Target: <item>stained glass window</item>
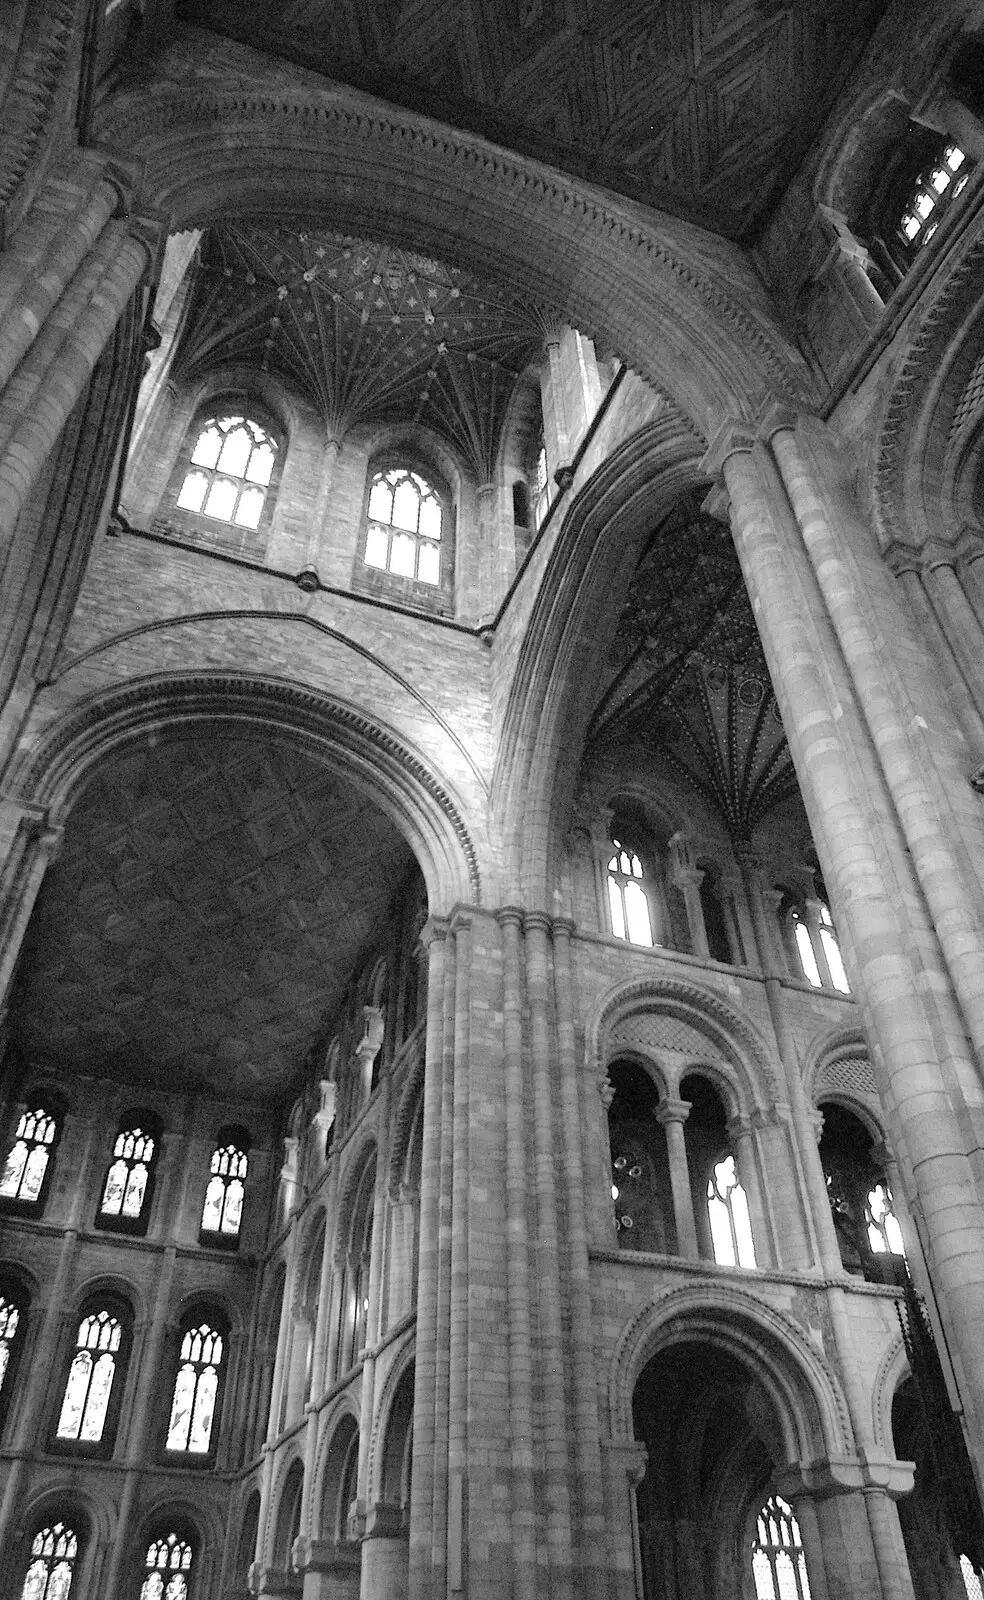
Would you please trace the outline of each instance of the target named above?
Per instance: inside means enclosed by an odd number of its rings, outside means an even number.
[[[57,1133],[57,1122],[54,1116],[40,1105],[23,1113],[19,1121],[12,1147],[8,1155],[0,1183],[0,1197],[31,1204],[38,1204]]]
[[[80,1324],[76,1342],[76,1352],[69,1369],[56,1433],[58,1439],[95,1444],[103,1440],[109,1406],[117,1373],[123,1331],[120,1320],[105,1308],[86,1316]]]
[[[608,862],[608,890],[612,929],[615,936],[640,945],[652,946],[654,942],[648,897],[643,885],[644,871],[640,857],[616,838],[612,841],[615,852]]]
[[[142,1218],[156,1147],[155,1136],[136,1125],[120,1131],[114,1146],[114,1159],[107,1172],[99,1213],[102,1218],[116,1218],[134,1222]]]
[[[166,1443],[167,1450],[203,1455],[208,1453],[211,1445],[223,1352],[223,1337],[213,1326],[205,1321],[184,1333],[180,1349],[180,1364],[175,1383]]]
[[[40,1530],[33,1539],[29,1564],[21,1593],[21,1600],[69,1600],[78,1552],[78,1537],[73,1529],[59,1521]]]
[[[738,1179],[734,1157],[729,1155],[715,1165],[707,1187],[708,1211],[715,1261],[724,1265],[754,1268],[756,1263],[746,1195]]]
[[[255,422],[240,413],[211,417],[199,432],[177,500],[177,507],[250,529],[258,528],[275,463],[277,447],[272,438]]]
[[[21,1309],[11,1300],[0,1291],[0,1400],[4,1399],[4,1383],[12,1362],[22,1318]]]
[[[235,1239],[239,1234],[248,1161],[247,1152],[235,1141],[216,1148],[211,1159],[211,1175],[206,1189],[201,1226],[202,1232],[215,1234],[228,1239]]]
[[[364,559],[367,565],[432,585],[440,584],[440,557],[443,517],[441,502],[436,492],[419,474],[403,468],[393,468],[374,475],[369,494]]]
[[[187,1600],[194,1553],[191,1544],[173,1531],[152,1540],[148,1548],[144,1564],[145,1575],[140,1592],[140,1600]]]
[[[753,1546],[752,1563],[756,1600],[811,1600],[811,1596],[800,1529],[790,1506],[780,1496],[772,1496],[758,1516]]]

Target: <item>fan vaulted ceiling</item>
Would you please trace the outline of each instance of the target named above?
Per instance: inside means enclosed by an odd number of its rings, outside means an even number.
[[[751,236],[795,171],[884,10],[885,0],[616,0],[310,0],[183,0],[181,17],[528,154],[739,239]]]
[[[600,742],[638,741],[652,749],[719,811],[736,841],[747,841],[767,812],[798,791],[790,754],[755,622],[734,549],[724,525],[700,511],[699,496],[687,496],[661,524],[639,562],[609,652],[605,684],[592,721],[591,735]]]
[[[177,359],[176,373],[191,378],[208,374],[218,363],[233,362],[275,372],[306,394],[337,438],[356,422],[371,417],[421,420],[439,431],[470,460],[481,482],[491,477],[505,410],[518,376],[539,355],[548,320],[536,303],[475,279],[462,271],[401,248],[332,233],[303,220],[271,219],[213,226],[204,239],[195,290]]]
[[[411,850],[387,818],[340,778],[283,744],[213,734],[145,744],[107,763],[71,812],[59,858],[48,874],[28,933],[12,1023],[13,1042],[32,1060],[72,1072],[114,1074],[131,1083],[269,1102],[284,1098],[296,1080],[306,1054],[338,1005],[355,966],[412,864]]]

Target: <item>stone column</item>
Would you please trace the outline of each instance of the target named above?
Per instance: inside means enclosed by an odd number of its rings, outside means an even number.
[[[655,1115],[665,1131],[678,1253],[686,1259],[699,1260],[700,1256],[684,1131],[684,1125],[689,1115],[690,1103],[679,1099],[665,1099],[659,1105]]]
[[[341,439],[329,428],[326,433],[319,473],[318,487],[309,530],[308,541],[304,562],[298,581],[302,589],[312,592],[320,586],[319,561],[322,542],[328,517],[329,503],[336,465],[341,446]]]
[[[936,614],[979,714],[984,713],[984,632],[961,583],[956,567],[956,553],[952,547],[934,547],[925,552],[924,581]]]
[[[897,541],[885,554],[888,567],[897,577],[917,629],[925,640],[942,678],[941,688],[948,694],[961,727],[971,747],[979,758],[984,756],[984,717],[966,683],[951,640],[932,606],[923,581],[921,553]],[[980,563],[975,561],[970,569],[971,573]],[[973,576],[970,583],[976,588]]]
[[[544,443],[546,451],[549,477],[556,482],[557,473],[569,468],[571,453],[565,402],[561,355],[562,328],[558,326],[547,333],[545,340],[546,361],[541,369],[541,398]]]
[[[361,1561],[359,1549],[348,1544],[342,1545],[301,1536],[295,1540],[292,1551],[293,1568],[301,1581],[295,1580],[291,1590],[274,1590],[259,1588],[259,1593],[285,1593],[302,1594],[302,1600],[359,1600]]]
[[[527,1131],[524,1109],[522,942],[523,912],[517,908],[505,907],[497,914],[503,936],[503,1040],[505,1056],[506,1175],[506,1250],[509,1357],[509,1412],[513,1493],[512,1518],[515,1600],[534,1600],[537,1586],[536,1557],[537,1546],[533,1472],[534,1462],[532,1379],[531,1290],[526,1199]]]
[[[960,1366],[971,1448],[978,1453],[984,1407],[984,1216],[949,1088],[953,1080],[979,1081],[957,1034],[956,1016],[941,972],[932,991],[911,960],[922,897],[905,852],[872,827],[888,799],[875,770],[870,732],[858,725],[850,683],[838,679],[830,622],[778,471],[767,450],[755,436],[732,433],[719,448],[733,511],[735,543],[774,683],[779,694],[790,747],[829,887],[835,889],[841,929],[849,935],[852,976],[875,1047],[873,1058],[899,1159],[906,1164],[925,1211],[930,1260],[952,1349]],[[846,660],[852,668],[856,652],[876,736],[873,748],[892,760],[898,816],[907,821],[941,936],[951,947],[968,928],[965,890],[952,882],[950,852],[937,810],[929,817],[909,740],[921,730],[900,724],[886,698],[871,682],[870,640],[883,637],[890,623],[859,613],[858,582],[848,571],[825,516],[802,509],[821,543],[812,553],[822,569],[822,552],[832,545],[826,583],[835,587],[830,601],[840,609]],[[979,991],[984,983],[984,960],[978,960],[976,935],[952,955],[952,969]],[[919,938],[928,950],[932,933],[918,926]],[[947,1052],[946,1074],[941,1067],[939,1049]],[[797,456],[786,464],[793,476]],[[967,964],[973,950],[974,975]],[[884,722],[874,716],[884,706]]]
[[[6,857],[0,872],[0,1006],[6,1006],[8,993],[29,921],[46,872],[55,859],[62,840],[62,829],[51,824],[46,810],[10,805],[1,808],[9,814],[0,818],[0,842],[7,835]]]
[[[368,1512],[362,1546],[360,1594],[363,1600],[407,1600],[409,1571],[408,1566],[409,1548],[402,1507],[377,1502]]]
[[[739,1182],[746,1196],[756,1262],[759,1267],[771,1267],[777,1265],[777,1253],[771,1219],[763,1200],[750,1116],[738,1115],[729,1119],[727,1126],[728,1139],[734,1159]]]
[[[669,840],[670,864],[669,878],[681,891],[685,905],[692,951],[697,957],[708,958],[710,954],[699,888],[705,875],[695,867],[689,841],[683,833],[677,833]]]

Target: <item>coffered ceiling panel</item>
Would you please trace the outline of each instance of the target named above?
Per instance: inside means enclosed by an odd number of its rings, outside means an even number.
[[[430,115],[741,239],[752,235],[797,167],[888,2],[883,0],[524,0],[279,0],[183,0],[181,17]]]
[[[308,1050],[342,999],[346,983],[412,864],[411,850],[391,823],[358,792],[302,754],[272,743],[217,736],[145,744],[103,766],[70,815],[60,856],[48,874],[29,930],[12,1017],[13,1041],[33,1059],[71,1071],[116,1074],[128,1082],[272,1102],[288,1094]]]

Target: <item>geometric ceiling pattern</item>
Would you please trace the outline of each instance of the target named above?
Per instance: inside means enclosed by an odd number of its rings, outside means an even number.
[[[736,842],[747,842],[764,816],[798,789],[778,707],[734,548],[726,526],[700,510],[701,495],[686,496],[660,525],[639,561],[609,651],[603,686],[588,736],[604,746],[633,740],[652,750],[718,810]]]
[[[540,356],[548,318],[534,301],[478,281],[464,272],[404,249],[336,234],[303,220],[271,219],[212,226],[202,241],[194,291],[175,364],[178,377],[204,377],[219,364],[236,361],[277,374],[304,393],[324,419],[329,434],[340,440],[354,423],[372,418],[411,418],[434,427],[467,458],[483,483],[492,476],[503,419],[518,376]]]
[[[268,741],[215,736],[149,741],[107,761],[70,813],[61,850],[45,881],[29,928],[11,1020],[13,1044],[31,1059],[62,1071],[114,1075],[129,1083],[271,1103],[284,1101],[302,1072],[305,1056],[338,1007],[354,968],[413,862],[411,850],[390,821],[344,781],[298,751]]]
[[[740,240],[752,237],[779,193],[785,189],[884,10],[888,0],[660,0],[444,0],[249,0],[182,0],[177,12],[182,18],[509,147]]]

